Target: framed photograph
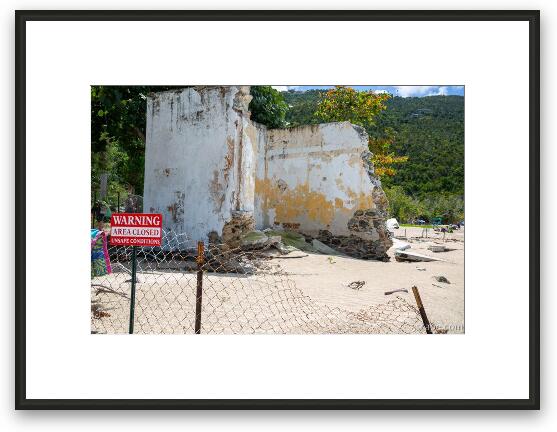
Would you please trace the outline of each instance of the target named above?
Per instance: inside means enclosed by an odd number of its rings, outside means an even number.
[[[539,11],[16,11],[16,409],[539,409],[539,144]],[[83,237],[90,230],[90,249]]]

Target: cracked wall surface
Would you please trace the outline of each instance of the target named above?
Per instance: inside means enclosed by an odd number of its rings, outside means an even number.
[[[267,129],[249,119],[249,86],[197,87],[154,94],[148,97],[144,205],[145,210],[163,213],[164,228],[179,233],[186,233],[191,240],[220,240],[237,243],[242,232],[253,229],[254,224],[259,229],[270,227],[297,231],[320,240],[351,255],[366,258],[384,259],[391,242],[385,223],[387,202],[379,181],[374,175],[367,144],[367,134],[363,129],[346,122],[321,124],[287,129]]]
[[[256,221],[259,229],[268,226],[295,230],[315,238],[352,256],[381,259],[386,258],[386,252],[392,243],[385,225],[388,204],[379,180],[375,177],[367,145],[368,137],[364,129],[347,122],[303,126],[295,128],[268,130],[266,143],[259,143],[255,196]]]

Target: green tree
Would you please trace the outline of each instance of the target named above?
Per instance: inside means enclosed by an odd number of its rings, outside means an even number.
[[[138,192],[143,190],[146,115],[146,100],[149,92],[169,90],[177,87],[161,86],[91,86],[91,145],[92,161],[91,178],[93,189],[98,186],[100,173],[105,172],[110,173],[109,184],[109,192],[124,191],[130,187]]]
[[[251,119],[270,128],[275,128],[284,127],[286,123],[285,119],[288,108],[283,96],[280,92],[270,86],[252,86],[250,92],[253,98],[249,106],[251,113]]]
[[[291,90],[282,93],[283,96],[289,108],[286,114],[286,121],[289,126],[293,127],[301,125],[314,124],[319,123],[319,119],[314,115],[317,109],[318,104],[323,96],[323,90],[312,90],[302,91]]]
[[[394,186],[390,188],[385,187],[384,189],[389,203],[389,212],[390,216],[395,218],[402,223],[409,223],[424,214],[424,209],[422,203],[406,194],[401,186]]]
[[[381,178],[391,177],[396,174],[395,166],[404,163],[408,160],[408,156],[397,156],[391,149],[394,139],[394,130],[390,128],[386,129],[376,136],[372,136],[370,132],[375,129],[375,117],[386,109],[386,103],[392,96],[387,93],[376,93],[372,91],[357,91],[350,87],[338,86],[328,91],[318,104],[315,116],[321,120],[330,122],[339,121],[347,121],[365,128],[370,135],[368,146],[373,155],[371,160],[375,168],[375,174]]]
[[[402,164],[408,161],[408,156],[398,156],[390,149],[395,141],[395,131],[391,128],[386,128],[382,137],[376,137],[370,136],[368,142],[368,146],[373,155],[372,160],[375,170],[375,174],[381,178],[390,177],[395,176],[396,172],[395,166]]]
[[[376,93],[372,91],[357,91],[350,87],[342,86],[336,86],[335,88],[328,91],[323,99],[319,102],[315,116],[325,122],[334,122],[349,121],[354,124],[367,128],[374,125],[374,117],[386,108],[385,102],[392,96],[387,93]]]

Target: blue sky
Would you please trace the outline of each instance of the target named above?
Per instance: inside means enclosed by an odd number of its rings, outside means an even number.
[[[440,95],[464,95],[464,86],[437,85],[435,86],[380,86],[350,86],[357,90],[372,90],[380,92],[387,92],[396,96],[407,97],[418,97]],[[293,90],[301,91],[315,89],[329,89],[335,86],[272,86],[280,91]]]

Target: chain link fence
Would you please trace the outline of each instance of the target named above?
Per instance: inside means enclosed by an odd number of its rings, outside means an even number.
[[[200,323],[199,332],[205,334],[379,334],[391,333],[398,334],[426,333],[418,308],[399,297],[385,303],[365,307],[358,312],[322,305],[303,293],[285,273],[269,249],[247,250],[241,247],[233,248],[223,244],[209,244],[201,260],[196,243],[184,236],[165,231],[162,245],[172,245],[172,251],[165,248],[138,248],[134,323],[134,334],[193,334],[195,330],[197,293],[201,293]],[[91,333],[115,334],[128,332],[130,320],[132,247],[110,246],[108,250],[112,267],[112,273],[91,278]]]

